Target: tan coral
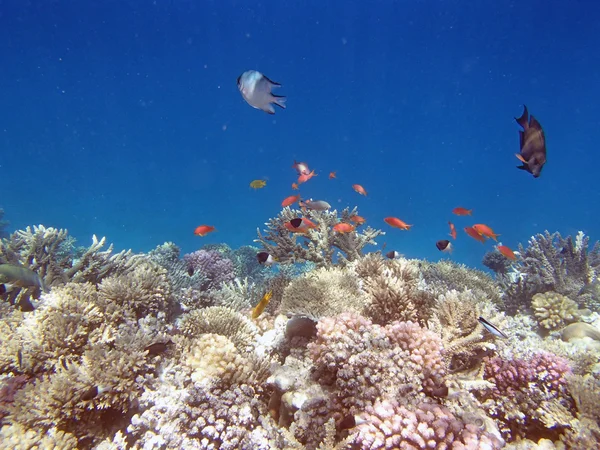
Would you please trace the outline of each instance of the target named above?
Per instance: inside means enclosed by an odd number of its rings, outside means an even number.
[[[414,321],[424,324],[430,315],[433,302],[433,295],[418,288],[420,276],[418,261],[401,258],[396,260],[385,260],[378,254],[370,254],[357,261],[352,265],[363,282],[363,289],[368,295],[368,305],[364,313],[376,323],[384,325],[395,320],[408,321]]]
[[[53,428],[45,432],[33,429],[26,428],[19,424],[4,425],[0,430],[0,450],[38,450],[47,449],[76,450],[78,447],[77,439],[72,434]]]
[[[532,307],[539,324],[543,327],[550,330],[559,328],[570,322],[577,320],[579,316],[577,303],[567,297],[555,292],[547,292],[545,293],[539,293],[533,296],[532,301]]]
[[[285,289],[280,310],[282,314],[305,316],[317,320],[322,317],[332,316],[345,312],[361,312],[366,306],[368,299],[360,287],[359,280],[350,268],[321,268],[312,271],[292,281]]]

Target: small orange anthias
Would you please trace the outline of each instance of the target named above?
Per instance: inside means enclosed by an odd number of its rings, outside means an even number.
[[[394,217],[387,217],[383,219],[387,224],[393,227],[398,228],[402,230],[409,230],[413,225],[406,224],[406,223],[398,218]]]
[[[199,225],[194,231],[195,235],[203,237],[212,232],[216,230],[214,226],[204,225]]]
[[[282,207],[286,207],[291,205],[296,202],[300,200],[300,195],[296,195],[294,196],[290,196],[284,199],[281,204]]]
[[[292,183],[291,188],[292,186],[292,190],[298,190],[299,188],[298,189],[298,184],[296,183]]]
[[[299,175],[297,182],[299,184],[305,183],[306,182],[316,175],[314,170],[313,169],[310,173],[304,174]]]
[[[333,179],[336,178],[336,173],[337,172],[334,171],[330,172],[329,177],[329,179]]]
[[[457,234],[456,229],[453,223],[452,222],[448,222],[449,228],[450,226],[450,231],[449,235],[455,240],[456,240]]]
[[[482,243],[486,242],[485,241],[485,238],[473,228],[471,227],[465,227],[464,229],[465,233],[474,239]]]
[[[366,222],[366,219],[361,216],[357,215],[354,215],[349,218],[349,220],[358,225],[360,225]]]
[[[352,225],[347,223],[339,223],[332,227],[334,231],[340,233],[347,233],[351,232],[355,230],[355,226]]]
[[[514,261],[516,260],[516,256],[514,252],[508,247],[503,245],[498,245],[496,248],[502,255],[509,259]]]
[[[497,236],[501,236],[499,234],[495,234],[492,229],[488,226],[484,224],[474,224],[472,228],[478,233],[484,237],[493,239],[497,242]]]
[[[461,207],[457,207],[452,210],[453,215],[454,214],[460,216],[467,216],[467,215],[471,216],[473,211],[472,209],[468,209]]]
[[[352,187],[355,191],[361,195],[366,196],[367,196],[367,192],[366,191],[361,185],[357,184],[353,184]]]

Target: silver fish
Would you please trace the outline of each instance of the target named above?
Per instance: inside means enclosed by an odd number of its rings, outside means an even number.
[[[245,72],[238,77],[237,81],[237,85],[240,92],[245,101],[254,108],[262,110],[269,114],[276,114],[272,104],[274,104],[284,109],[287,107],[285,106],[286,97],[274,95],[271,91],[273,87],[280,87],[280,84],[271,80],[258,71],[251,70]]]
[[[506,339],[508,336],[494,325],[492,324],[482,317],[479,317],[478,320],[486,329],[489,332],[495,336]]]
[[[320,200],[316,201],[315,202],[311,199],[304,201],[304,205],[307,209],[317,211],[325,211],[330,210],[331,206],[328,202]]]

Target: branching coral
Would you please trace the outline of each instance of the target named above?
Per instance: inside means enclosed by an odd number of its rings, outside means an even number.
[[[335,315],[343,312],[350,311],[361,312],[365,307],[368,299],[360,288],[359,281],[353,271],[347,268],[335,268],[320,268],[308,273],[301,277],[292,281],[285,289],[280,309],[283,314],[306,316],[316,320],[322,317]]]
[[[499,278],[510,302],[516,305],[528,307],[530,299],[534,294],[552,291],[567,296],[582,305],[592,307],[600,304],[600,300],[595,294],[594,289],[587,289],[597,281],[597,273],[600,268],[600,242],[596,243],[593,248],[589,249],[589,237],[585,236],[583,232],[579,232],[575,238],[571,236],[564,238],[557,232],[552,234],[546,231],[532,237],[527,248],[519,244],[519,257],[516,264],[515,272]]]
[[[548,292],[544,293],[539,293],[533,296],[532,301],[532,307],[535,315],[540,325],[545,328],[550,330],[560,328],[569,323],[575,321],[580,317],[577,303],[567,297],[555,292]]]
[[[503,448],[501,443],[488,433],[483,431],[475,424],[465,423],[460,419],[454,416],[451,411],[441,405],[433,403],[425,403],[412,407],[403,406],[393,401],[385,400],[368,407],[361,417],[361,423],[357,427],[353,437],[353,442],[359,445],[361,449],[369,450],[380,449],[434,449],[445,450],[449,449],[472,450],[491,450]]]
[[[363,249],[367,244],[376,245],[375,238],[386,233],[367,226],[362,232],[354,231],[347,233],[338,233],[332,230],[333,226],[341,222],[352,223],[350,218],[357,215],[357,207],[351,210],[347,208],[341,211],[339,218],[337,210],[329,211],[310,211],[304,212],[285,207],[277,217],[269,220],[266,224],[268,228],[264,236],[257,228],[258,238],[254,241],[261,244],[263,248],[282,263],[299,263],[307,261],[313,262],[319,267],[332,265],[336,260],[343,263],[355,260],[363,254]],[[316,228],[308,228],[301,233],[291,232],[285,227],[285,223],[300,217],[305,217],[317,224]]]
[[[188,264],[180,258],[180,248],[171,242],[166,242],[148,253],[148,258],[155,262],[166,270],[169,280],[174,292],[184,289],[192,288],[201,289],[201,286],[209,281],[201,271],[195,271],[190,275]]]
[[[207,280],[198,287],[202,290],[219,289],[223,283],[232,281],[235,277],[233,261],[225,257],[218,250],[199,250],[192,253],[184,255],[184,261],[193,272],[201,272]]]
[[[362,288],[367,293],[368,299],[365,314],[378,324],[385,324],[395,320],[414,321],[424,324],[431,313],[431,307],[433,303],[433,296],[419,287],[420,274],[417,260],[404,259],[392,260],[385,260],[378,254],[374,253],[365,256],[355,261],[352,266],[362,281]]]

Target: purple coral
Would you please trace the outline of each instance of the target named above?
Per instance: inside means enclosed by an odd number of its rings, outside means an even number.
[[[361,417],[361,422],[356,428],[353,438],[354,443],[359,445],[363,449],[416,449],[491,450],[501,448],[502,444],[494,437],[473,424],[467,424],[453,415],[451,411],[441,405],[433,403],[424,403],[414,408],[408,408],[391,401],[384,400],[368,407]]]
[[[192,253],[184,255],[184,262],[195,272],[200,272],[206,277],[206,281],[201,284],[201,290],[219,289],[222,283],[232,281],[235,277],[233,261],[223,256],[218,250],[199,250]]]

